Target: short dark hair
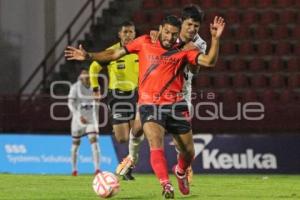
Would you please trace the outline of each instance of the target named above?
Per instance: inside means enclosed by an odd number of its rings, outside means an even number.
[[[167,16],[162,20],[161,25],[164,26],[165,24],[169,24],[175,26],[179,28],[181,27],[181,20],[177,17],[174,15],[170,15],[168,16]]]
[[[189,5],[183,8],[181,18],[182,16],[182,21],[183,21],[190,18],[194,20],[194,21],[201,22],[199,23],[203,22],[204,18],[204,11],[197,5],[192,4],[190,5]]]
[[[118,32],[119,31],[123,30],[122,29],[122,27],[132,26],[135,27],[135,25],[132,21],[126,20],[127,21],[123,21],[119,26]]]

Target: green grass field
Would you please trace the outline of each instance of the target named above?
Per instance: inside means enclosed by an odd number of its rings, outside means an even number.
[[[174,176],[171,177],[175,190],[175,199],[179,199],[212,200],[216,199],[221,200],[240,200],[247,199],[251,200],[256,199],[271,199],[300,199],[300,176],[292,175],[202,175],[195,175],[191,187],[191,194],[185,197],[181,196],[177,188],[177,183]],[[93,177],[92,175],[80,175],[77,177],[73,177],[65,175],[22,175],[0,174],[0,199],[3,200],[89,200],[95,200],[99,199],[94,192],[91,185]],[[121,189],[119,193],[111,199],[135,200],[148,199],[152,200],[161,199],[161,189],[154,175],[148,175],[136,174],[136,180],[131,182],[121,181]]]

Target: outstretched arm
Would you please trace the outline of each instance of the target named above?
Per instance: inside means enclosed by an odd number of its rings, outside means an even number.
[[[125,49],[125,48],[122,47],[117,49],[113,49],[107,50],[100,52],[86,52],[80,44],[78,49],[74,47],[70,46],[68,46],[64,52],[65,52],[65,56],[67,60],[77,60],[81,61],[88,60],[96,60],[100,62],[108,62],[119,59],[127,53]]]
[[[212,37],[211,41],[211,45],[208,55],[202,54],[198,57],[198,64],[201,65],[209,67],[213,67],[216,64],[217,60],[218,59],[220,38],[225,27],[225,23],[223,18],[221,17],[217,17],[217,15],[214,19],[214,21],[211,25],[210,23],[210,30]]]

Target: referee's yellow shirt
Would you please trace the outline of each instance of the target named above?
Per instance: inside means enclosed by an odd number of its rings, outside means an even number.
[[[118,89],[124,91],[129,91],[134,90],[137,88],[138,82],[138,72],[139,74],[138,58],[137,54],[128,54],[115,61],[111,61],[108,65],[109,87],[109,89],[113,89],[111,90]],[[91,86],[92,88],[96,88],[99,87],[98,76],[99,72],[101,71],[102,67],[98,62],[94,61],[95,62],[92,62],[90,66],[89,71]],[[116,49],[121,47],[120,43],[117,43],[107,49]]]

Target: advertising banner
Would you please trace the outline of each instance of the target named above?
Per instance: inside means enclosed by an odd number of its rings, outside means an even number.
[[[194,172],[203,173],[300,173],[300,135],[278,134],[269,135],[267,134],[260,135],[254,134],[222,134],[218,135],[206,134],[196,134],[192,137],[194,138],[195,152],[195,159],[193,163],[193,168]],[[145,140],[141,146],[139,163],[137,165],[135,169],[136,172],[152,172],[149,160],[150,156],[148,144]],[[165,152],[168,163],[169,170],[171,171],[172,166],[176,164],[177,156],[171,136],[169,135],[165,137]],[[123,157],[122,153],[118,154],[119,159]]]
[[[34,174],[38,173],[53,174],[71,174],[71,157],[70,159],[72,141],[71,136],[45,135],[7,134],[0,134],[0,173],[30,173]],[[118,162],[115,150],[110,136],[100,136],[99,144],[101,149],[100,164],[102,170],[114,172]],[[79,173],[94,173],[94,169],[92,159],[91,147],[87,137],[82,137],[78,155],[78,169]]]

